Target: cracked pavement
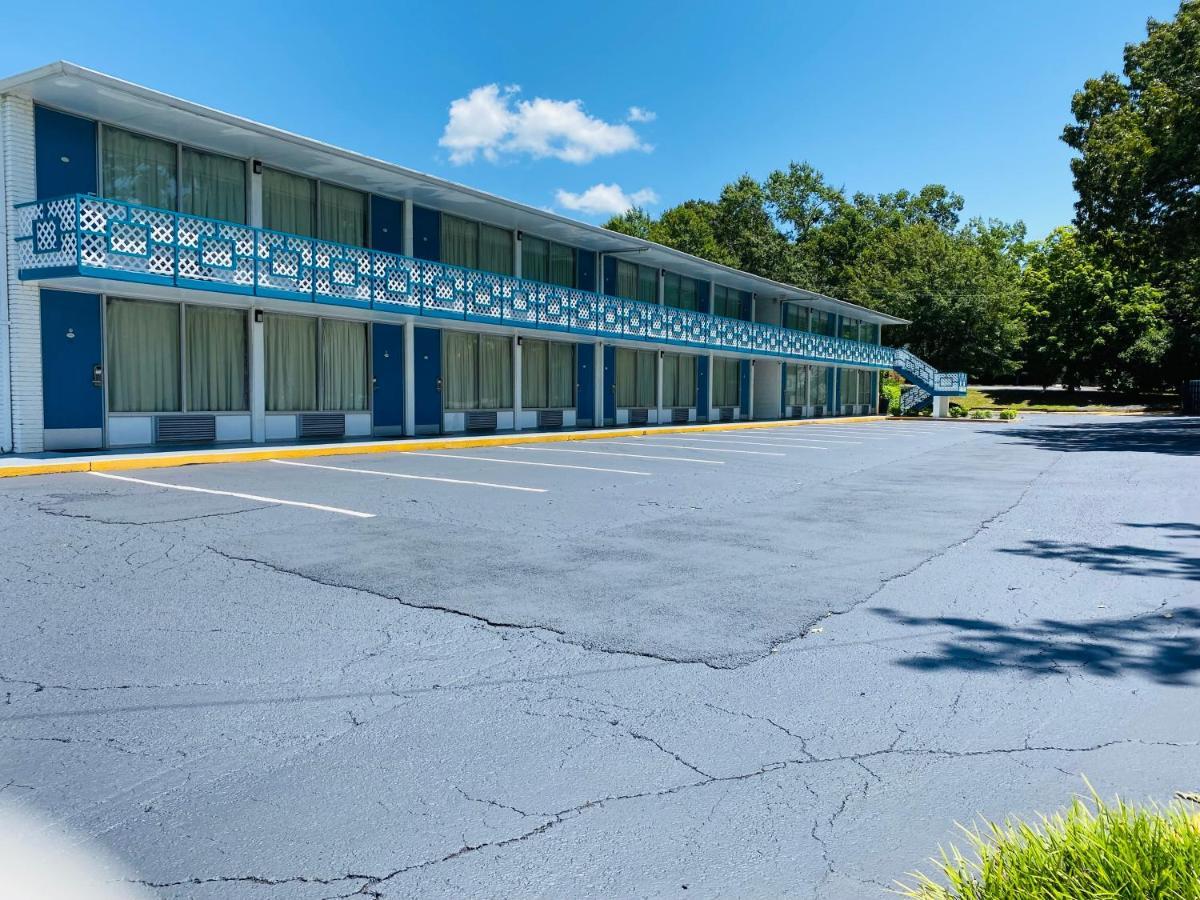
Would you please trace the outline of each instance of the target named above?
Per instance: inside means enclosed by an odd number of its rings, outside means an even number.
[[[354,897],[880,897],[956,835],[954,822],[1053,810],[1091,782],[1102,794],[1157,801],[1199,787],[1200,721],[1194,714],[1200,651],[1200,420],[1039,416],[1006,426],[959,422],[872,426],[885,440],[706,467],[641,462],[654,475],[636,483],[593,472],[508,470],[479,461],[390,456],[339,457],[338,465],[541,484],[546,495],[477,491],[256,463],[156,471],[155,480],[370,510],[377,518],[349,521],[311,510],[64,475],[0,481],[0,804],[32,810],[56,832],[116,860],[110,876],[170,900],[319,900]]]

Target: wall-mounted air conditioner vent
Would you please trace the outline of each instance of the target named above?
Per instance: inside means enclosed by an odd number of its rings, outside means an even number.
[[[733,421],[734,417],[734,407],[720,407],[718,414],[718,421]]]
[[[345,415],[341,413],[304,413],[299,415],[299,437],[303,438],[320,437],[339,437],[345,435]]]
[[[814,405],[812,408],[812,417],[824,417],[826,414],[825,410],[825,406],[823,405]]]
[[[634,425],[646,425],[648,422],[648,410],[643,408],[641,409],[629,409],[629,424]]]
[[[543,429],[561,428],[563,425],[563,410],[539,410],[537,414],[537,427]]]
[[[181,416],[159,416],[155,418],[156,430],[156,443],[202,443],[215,441],[216,437],[215,415],[183,415]]]
[[[687,423],[689,420],[689,408],[673,408],[671,411],[671,420],[673,424]]]
[[[470,411],[466,413],[465,420],[465,427],[467,431],[494,431],[497,427],[497,414],[495,410],[489,411]]]

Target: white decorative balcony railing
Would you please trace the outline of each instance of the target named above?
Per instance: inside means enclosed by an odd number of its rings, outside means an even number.
[[[17,205],[19,276],[28,280],[84,276],[346,306],[402,314],[481,322],[828,363],[892,369],[895,350],[884,346],[652,304],[372,250],[85,195],[75,195]]]

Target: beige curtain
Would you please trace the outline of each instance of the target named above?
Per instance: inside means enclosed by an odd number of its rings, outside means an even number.
[[[365,323],[326,319],[320,323],[320,378],[321,410],[358,411],[367,410],[367,327]]]
[[[247,318],[245,311],[215,307],[187,306],[185,312],[187,340],[188,410],[218,412],[247,410],[246,359]]]
[[[317,406],[316,382],[317,368],[317,318],[268,314],[264,317],[264,327],[267,409],[271,411],[298,411],[315,410]]]
[[[179,305],[172,303],[126,300],[109,300],[106,320],[109,410],[113,412],[153,412],[176,411],[180,410],[180,354]]]

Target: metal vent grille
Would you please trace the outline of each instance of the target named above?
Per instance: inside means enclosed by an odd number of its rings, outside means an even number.
[[[186,415],[182,416],[156,416],[156,441],[160,443],[195,443],[212,442],[216,440],[215,415]]]
[[[563,425],[563,410],[540,410],[537,414],[537,426],[542,429],[555,428],[561,428]]]
[[[671,412],[671,420],[673,424],[686,423],[689,421],[689,408],[673,408]]]
[[[629,409],[629,424],[634,425],[646,425],[648,422],[648,410],[643,408],[641,409]]]
[[[720,407],[718,415],[718,421],[733,421],[734,417],[734,407]]]
[[[466,413],[465,420],[465,427],[467,431],[483,431],[496,430],[497,426],[497,413],[494,411],[470,411]]]
[[[805,411],[805,407],[801,406],[793,406],[792,411],[791,418],[796,419],[801,419],[806,418]]]
[[[821,417],[825,416],[825,405],[816,405],[812,407],[813,412],[812,413],[813,417]]]
[[[340,413],[308,413],[299,415],[299,434],[300,438],[315,437],[343,436],[345,432],[345,415]]]

